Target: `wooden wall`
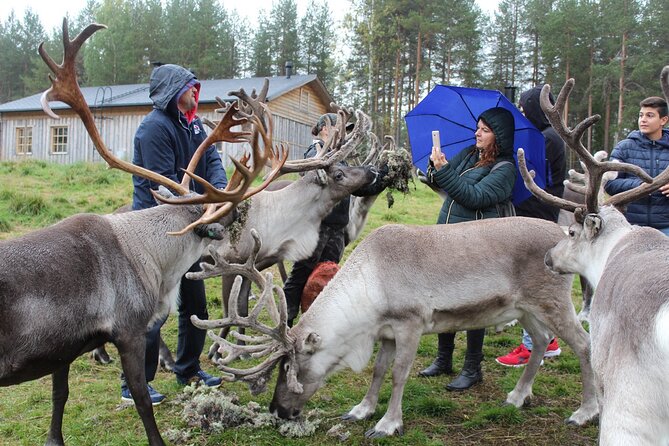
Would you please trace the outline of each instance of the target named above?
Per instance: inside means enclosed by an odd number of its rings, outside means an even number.
[[[83,161],[99,163],[102,159],[95,149],[82,122],[76,114],[70,110],[59,110],[60,120],[52,119],[40,111],[15,113],[3,113],[0,120],[0,161],[13,161],[30,158],[66,164]],[[328,106],[309,84],[291,91],[270,102],[269,106],[274,118],[274,143],[286,142],[290,151],[289,159],[301,159],[306,148],[312,143],[311,128],[320,115],[328,111]],[[151,107],[116,107],[94,111],[98,128],[103,140],[109,149],[118,157],[128,160],[132,159],[134,133],[145,115],[150,112]],[[52,154],[50,148],[51,126],[68,126],[68,148],[65,154]],[[31,155],[16,155],[16,127],[32,126],[33,143]],[[248,145],[224,143],[222,152],[226,167],[231,164],[227,155],[238,157],[249,149]],[[215,111],[217,104],[201,104],[199,115],[215,121],[221,118]]]

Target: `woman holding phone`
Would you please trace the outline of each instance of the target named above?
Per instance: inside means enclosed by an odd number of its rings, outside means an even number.
[[[437,223],[447,224],[501,217],[499,205],[511,199],[513,187],[516,179],[516,168],[513,156],[514,130],[514,118],[510,111],[500,107],[494,107],[483,112],[478,118],[475,136],[475,144],[464,149],[450,159],[446,158],[438,144],[433,144],[427,176],[429,181],[446,192],[447,196],[442,206]],[[463,368],[459,376],[446,386],[448,390],[455,391],[465,390],[482,381],[482,374],[480,364],[483,358],[482,349],[485,329],[467,330],[467,349]],[[438,334],[438,356],[430,366],[420,372],[420,376],[435,376],[452,372],[452,355],[454,348],[455,333]]]

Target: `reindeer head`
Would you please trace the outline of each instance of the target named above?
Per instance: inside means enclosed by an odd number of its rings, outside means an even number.
[[[669,167],[653,179],[644,170],[635,165],[620,162],[602,161],[599,156],[590,154],[580,141],[584,132],[599,120],[599,115],[590,116],[579,123],[572,129],[568,128],[561,115],[568,97],[574,85],[574,79],[569,79],[562,88],[555,104],[551,105],[549,99],[550,85],[544,85],[541,94],[541,106],[553,127],[570,149],[576,152],[585,170],[585,204],[580,204],[551,195],[540,189],[534,182],[525,162],[523,149],[518,150],[519,167],[526,186],[537,198],[549,204],[575,213],[576,222],[568,228],[568,239],[560,242],[545,255],[545,262],[548,267],[559,273],[578,273],[584,275],[594,287],[598,282],[609,254],[613,248],[624,235],[633,229],[620,211],[626,204],[654,192],[669,181]],[[628,172],[642,179],[645,183],[635,188],[603,200],[599,193],[601,181],[613,172]],[[669,92],[669,65],[662,70],[661,84],[666,97]]]

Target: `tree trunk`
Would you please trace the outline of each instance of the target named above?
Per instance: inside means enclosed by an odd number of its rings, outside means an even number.
[[[416,55],[415,86],[415,100],[417,104],[420,92],[420,76],[421,64],[422,42],[422,34],[420,30],[418,31],[417,46]]]
[[[616,133],[614,137],[614,144],[618,142],[620,139],[623,124],[624,102],[625,78],[625,66],[627,54],[626,55],[627,32],[623,32],[622,37],[621,47],[620,66],[619,87],[618,110]]]
[[[610,92],[611,88],[610,83],[607,79],[604,90],[605,98],[605,114],[604,137],[604,150],[609,151],[609,132],[611,117],[611,109]]]

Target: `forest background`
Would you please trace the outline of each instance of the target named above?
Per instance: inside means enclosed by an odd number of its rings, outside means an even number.
[[[95,34],[81,51],[80,78],[82,86],[147,83],[153,62],[177,63],[192,69],[200,79],[231,78],[285,75],[285,62],[292,61],[294,74],[317,74],[338,103],[362,109],[371,115],[377,135],[394,135],[399,144],[406,144],[406,129],[403,118],[437,83],[502,90],[511,85],[518,93],[536,84],[550,83],[556,93],[568,77],[577,80],[566,111],[570,124],[596,112],[603,117],[583,143],[592,151],[609,149],[635,127],[639,101],[647,96],[660,95],[659,72],[669,61],[669,9],[662,0],[501,0],[494,15],[485,14],[474,0],[350,0],[339,3],[314,0],[300,17],[295,0],[274,0],[269,9],[260,9],[256,18],[242,17],[215,0],[90,0],[76,16],[69,18],[71,38],[91,21],[108,25],[108,30]],[[27,9],[21,18],[12,14],[0,24],[0,102],[5,102],[37,93],[48,87],[47,68],[36,53],[37,46],[44,40],[50,54],[62,54],[61,27],[46,30],[35,13]],[[334,21],[332,8],[347,7],[343,21]]]

